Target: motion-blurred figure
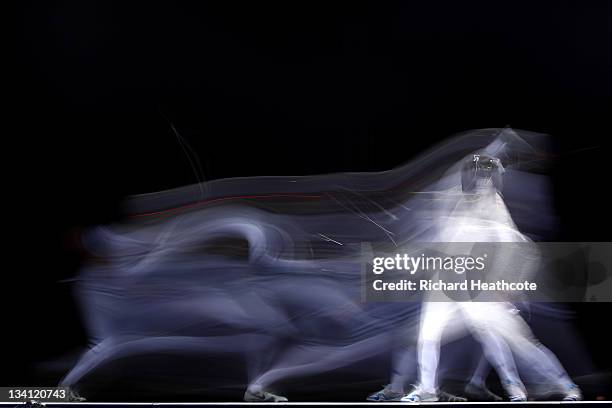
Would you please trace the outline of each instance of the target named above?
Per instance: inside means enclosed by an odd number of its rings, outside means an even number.
[[[579,389],[571,380],[552,353],[537,342],[511,302],[445,301],[442,296],[425,301],[422,311],[418,350],[420,384],[401,400],[410,402],[435,401],[439,399],[436,375],[443,332],[451,322],[456,323],[456,316],[464,320],[471,334],[481,344],[485,356],[497,372],[510,401],[527,401],[526,391],[515,364],[513,352],[524,357],[529,356],[534,368],[549,378],[551,383],[563,390],[565,400],[578,400],[582,398]],[[462,187],[456,202],[452,202],[451,207],[440,215],[434,241],[453,243],[486,242],[513,243],[530,241],[519,232],[508,211],[499,192],[501,186],[504,169],[500,159],[489,154],[490,150],[499,151],[505,147],[498,142],[489,146],[482,154],[474,154],[462,170]],[[512,245],[501,244],[488,269],[506,272],[525,273],[520,267],[507,268],[517,258]]]
[[[380,355],[391,355],[403,328],[417,334],[419,303],[361,302],[361,266],[369,260],[362,251],[362,243],[400,246],[417,240],[438,241],[464,218],[465,231],[472,242],[475,234],[482,240],[501,239],[501,235],[522,236],[513,225],[499,195],[485,182],[480,193],[452,191],[440,202],[458,204],[457,209],[432,210],[431,199],[441,195],[417,193],[447,180],[450,172],[451,185],[456,187],[459,173],[450,168],[468,153],[498,141],[499,129],[481,129],[456,136],[402,167],[379,173],[356,173],[301,177],[261,177],[226,179],[133,198],[126,205],[133,217],[113,225],[95,228],[82,236],[83,246],[91,256],[74,282],[91,345],[60,383],[77,391],[87,388],[87,378],[106,371],[101,369],[136,356],[139,363],[157,364],[160,357],[172,356],[210,358],[226,361],[227,377],[216,376],[210,388],[240,390],[248,401],[286,401],[280,381],[299,379],[302,384],[320,374],[343,368],[369,379],[378,377]],[[518,194],[506,201],[519,214],[517,224],[526,226],[534,234],[546,232],[551,224],[542,208],[548,204],[544,199],[521,205],[528,199],[544,198],[541,187],[528,197]],[[423,383],[434,389],[441,324],[422,319],[420,357]],[[481,324],[477,304],[463,307],[451,302],[440,316],[457,307],[473,316],[474,325]],[[200,393],[211,382],[204,369],[184,374],[199,385]],[[512,349],[534,344],[527,333],[514,339],[501,336]],[[469,231],[468,217],[474,217],[493,232]],[[183,367],[170,358],[164,369],[180,371]],[[407,352],[402,366],[415,368],[415,359]],[[509,359],[507,376],[519,385]],[[536,178],[528,178],[519,189],[537,182]],[[498,309],[511,316],[505,303],[500,303]],[[523,326],[512,317],[513,330]],[[538,139],[538,135],[524,132],[525,137]],[[436,304],[422,314],[435,313]],[[509,129],[510,139],[519,137]],[[448,222],[438,217],[445,213]]]

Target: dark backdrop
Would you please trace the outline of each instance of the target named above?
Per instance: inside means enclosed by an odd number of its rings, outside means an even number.
[[[6,262],[3,269],[5,302],[1,385],[50,384],[57,379],[38,363],[53,360],[86,345],[86,338],[66,280],[75,274],[80,255],[71,246],[76,228],[116,220],[122,197],[195,183],[196,177],[172,130],[171,122],[199,156],[205,180],[236,176],[313,174],[344,171],[378,171],[398,166],[452,133],[475,128],[509,126],[552,134],[559,157],[554,172],[556,207],[563,221],[562,240],[610,241],[608,192],[610,187],[609,126],[612,93],[611,8],[604,2],[441,2],[217,2],[115,2],[107,1],[37,2],[23,1],[14,6],[11,62],[15,62],[15,72],[5,78],[11,87],[9,118],[4,121],[5,202],[9,203]],[[601,332],[611,309],[607,304],[575,305],[578,327],[599,370],[610,369],[609,336]]]

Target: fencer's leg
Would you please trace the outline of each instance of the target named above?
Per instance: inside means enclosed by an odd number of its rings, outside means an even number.
[[[440,353],[440,341],[433,339],[423,339],[420,344],[418,354],[420,373],[420,384],[424,390],[430,391],[434,392],[437,388],[437,371],[439,363]]]
[[[266,366],[264,370],[257,371],[255,376],[252,376],[245,395],[245,400],[260,401],[266,396],[276,397],[272,400],[268,399],[263,400],[277,402],[286,399],[266,391],[272,384],[280,380],[322,372],[353,362],[360,358],[360,353],[352,350],[359,350],[363,345],[358,343],[331,353],[325,353],[324,348],[316,346],[308,347],[298,344],[293,344],[290,349],[275,358],[274,363]],[[333,325],[337,325],[338,330],[349,328],[359,321],[363,324],[368,323],[367,317],[362,315],[362,308],[348,297],[341,295],[331,287],[327,290],[321,290],[317,292],[314,300],[310,294],[305,298],[303,293],[292,293],[290,305],[302,299],[302,303],[311,302],[318,305],[317,313],[310,317],[325,319]],[[303,337],[298,324],[294,328],[291,324],[290,331],[277,333],[277,335],[300,339]],[[375,348],[368,353],[361,352],[362,355],[370,355],[377,350]]]
[[[289,339],[278,338],[267,334],[263,339],[254,339],[257,343],[252,349],[247,358],[247,373],[249,381],[247,389],[252,392],[257,393],[263,391],[262,385],[256,382],[258,378],[270,368],[288,346],[287,343]]]
[[[90,349],[81,357],[77,363],[60,382],[59,386],[64,387],[69,387],[72,389],[76,389],[80,380],[86,375],[105,361],[113,354],[113,350],[116,346],[116,338],[111,337],[102,341]]]
[[[486,401],[501,401],[502,398],[489,390],[486,385],[486,380],[492,368],[489,362],[482,354],[478,363],[468,384],[466,385],[465,390],[466,395],[471,399]]]
[[[501,324],[502,334],[507,340],[514,351],[521,359],[530,363],[529,367],[548,380],[559,392],[563,394],[563,400],[572,401],[582,400],[582,394],[579,387],[575,384],[552,351],[539,342],[525,321],[518,314],[508,313]]]
[[[455,302],[424,302],[422,308],[421,313],[418,346],[417,354],[419,374],[419,385],[411,392],[402,399],[402,401],[409,402],[434,401],[438,401],[437,390],[437,375],[440,353],[440,346],[442,333],[449,320],[455,313],[457,309]]]
[[[558,390],[563,396],[563,400],[570,401],[579,401],[583,399],[582,393],[579,387],[574,383],[553,352],[534,338],[534,342],[527,342],[532,345],[530,355],[536,363],[534,367],[542,373],[548,373],[552,383],[555,384]]]
[[[491,366],[487,359],[482,354],[469,382],[471,384],[478,387],[482,387],[486,382],[486,380],[491,370]]]
[[[369,395],[366,400],[372,402],[377,402],[400,401],[405,394],[405,388],[409,380],[415,378],[416,374],[416,337],[418,334],[418,319],[415,322],[402,329],[396,331],[399,333],[391,335],[393,345],[391,378],[389,383],[384,388]]]
[[[271,370],[271,367],[280,360],[286,358],[285,355],[290,354],[295,346],[291,339],[280,336],[273,336],[267,335],[264,344],[254,349],[248,359],[248,374],[249,382],[244,395],[245,402],[288,402],[287,398],[268,391],[270,383],[266,381],[265,374]]]
[[[238,336],[217,336],[204,338],[200,337],[173,336],[136,338],[132,337],[109,337],[87,351],[72,370],[62,379],[59,385],[78,390],[78,384],[85,376],[104,364],[110,361],[125,357],[150,353],[180,350],[182,352],[188,351],[198,355],[204,353],[226,353],[245,349],[244,345],[249,343],[249,335],[240,335]]]
[[[403,393],[406,384],[409,378],[413,378],[416,373],[415,357],[416,351],[414,346],[404,348],[403,346],[396,354],[397,357],[393,363],[392,368],[391,380],[388,388],[399,393]]]
[[[264,390],[277,381],[325,372],[351,364],[381,352],[380,346],[382,335],[341,347],[333,347],[296,345],[289,351],[285,355],[275,366],[257,378],[252,383],[253,389]]]
[[[498,374],[507,393],[511,401],[526,401],[526,391],[518,372],[511,350],[503,336],[498,333],[496,329],[496,325],[499,319],[503,319],[504,314],[509,313],[506,304],[494,302],[481,303],[477,302],[466,302],[461,304],[462,313],[467,317],[467,320],[474,336],[481,344],[486,358],[491,363]]]
[[[418,347],[418,359],[420,386],[427,391],[435,391],[437,388],[437,372],[440,354],[440,346],[442,333],[448,321],[456,311],[456,304],[449,302],[430,302],[424,303],[421,318]]]

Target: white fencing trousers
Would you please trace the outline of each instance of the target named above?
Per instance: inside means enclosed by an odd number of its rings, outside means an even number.
[[[497,372],[501,380],[522,384],[510,348],[496,326],[508,316],[512,321],[514,306],[505,302],[425,302],[421,312],[418,355],[420,382],[424,390],[432,391],[438,388],[436,376],[439,360],[441,340],[444,329],[452,327],[451,322],[455,322],[459,319],[464,322],[476,340],[481,344],[485,356]]]

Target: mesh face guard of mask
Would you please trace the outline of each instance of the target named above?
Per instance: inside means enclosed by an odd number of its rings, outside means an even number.
[[[482,154],[474,154],[471,160],[464,165],[462,171],[462,190],[467,193],[472,193],[476,192],[478,188],[484,185],[492,185],[496,190],[501,191],[502,187],[502,176],[504,169],[502,164],[499,158]]]

